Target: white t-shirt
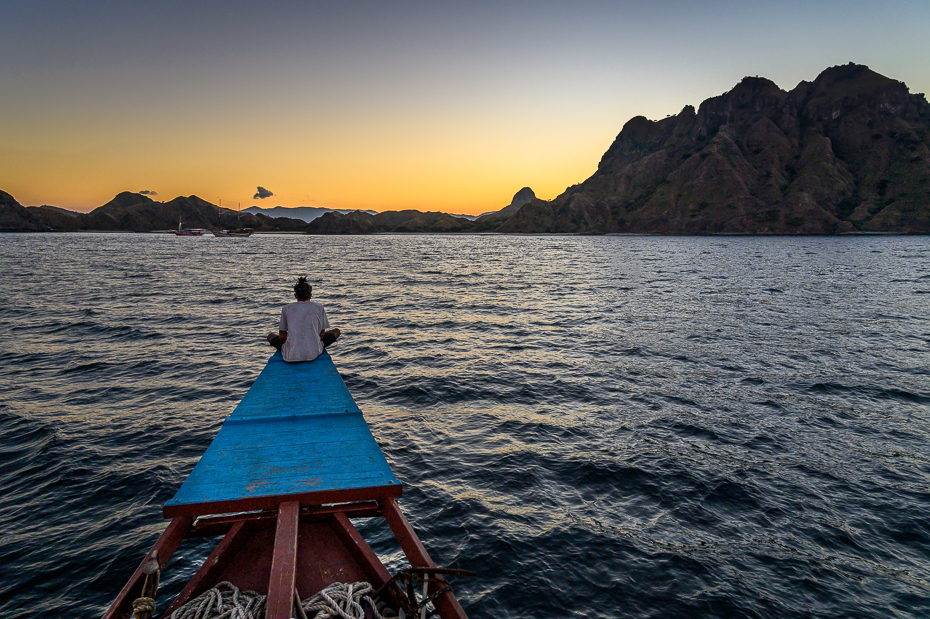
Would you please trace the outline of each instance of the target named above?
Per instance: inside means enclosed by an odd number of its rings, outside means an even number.
[[[282,310],[279,330],[287,332],[287,338],[281,349],[283,358],[287,362],[309,361],[314,359],[325,350],[319,332],[331,328],[324,309],[321,304],[309,300],[290,303],[284,306]]]

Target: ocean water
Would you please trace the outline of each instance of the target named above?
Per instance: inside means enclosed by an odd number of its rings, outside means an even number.
[[[164,528],[160,513],[273,352],[266,342],[297,275],[308,275],[334,326],[344,332],[331,354],[405,491],[401,506],[437,564],[478,572],[455,582],[460,602],[472,618],[928,617],[930,609],[930,237],[750,238],[423,236],[318,237],[258,235],[245,240],[121,234],[0,234],[0,617],[99,617]],[[163,578],[161,604],[165,604],[210,550],[206,541],[180,547]],[[401,554],[382,525],[372,520],[359,526],[392,571],[402,566]]]

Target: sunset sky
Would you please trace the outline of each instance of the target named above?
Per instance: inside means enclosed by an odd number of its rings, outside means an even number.
[[[161,201],[188,194],[232,206],[317,206],[387,210],[406,208],[472,214],[503,208],[521,187],[528,186],[547,200],[587,178],[626,120],[639,114],[655,120],[728,90],[747,74],[768,77],[787,90],[830,66],[855,61],[908,84],[912,92],[930,92],[930,1],[654,1],[382,2],[100,1],[0,0],[0,188],[25,205],[49,204],[86,212],[103,204],[121,191],[153,191]],[[253,200],[260,185],[276,195]]]

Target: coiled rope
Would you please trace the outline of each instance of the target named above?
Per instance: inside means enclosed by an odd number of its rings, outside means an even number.
[[[133,613],[137,616],[141,616],[144,613],[148,613],[149,616],[155,612],[156,608],[155,600],[150,597],[138,597],[132,604]]]
[[[368,582],[347,583],[336,582],[314,595],[300,602],[300,607],[309,619],[364,619],[365,615],[364,604],[371,608],[375,619],[391,619],[395,616],[385,604],[376,602],[372,595],[374,589]],[[224,581],[177,609],[171,614],[170,619],[265,619],[267,597],[252,591],[241,591],[231,583]]]

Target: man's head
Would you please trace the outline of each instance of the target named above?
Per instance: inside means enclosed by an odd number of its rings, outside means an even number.
[[[297,283],[294,288],[295,297],[301,301],[311,299],[312,287],[308,282],[306,277],[299,277]]]

